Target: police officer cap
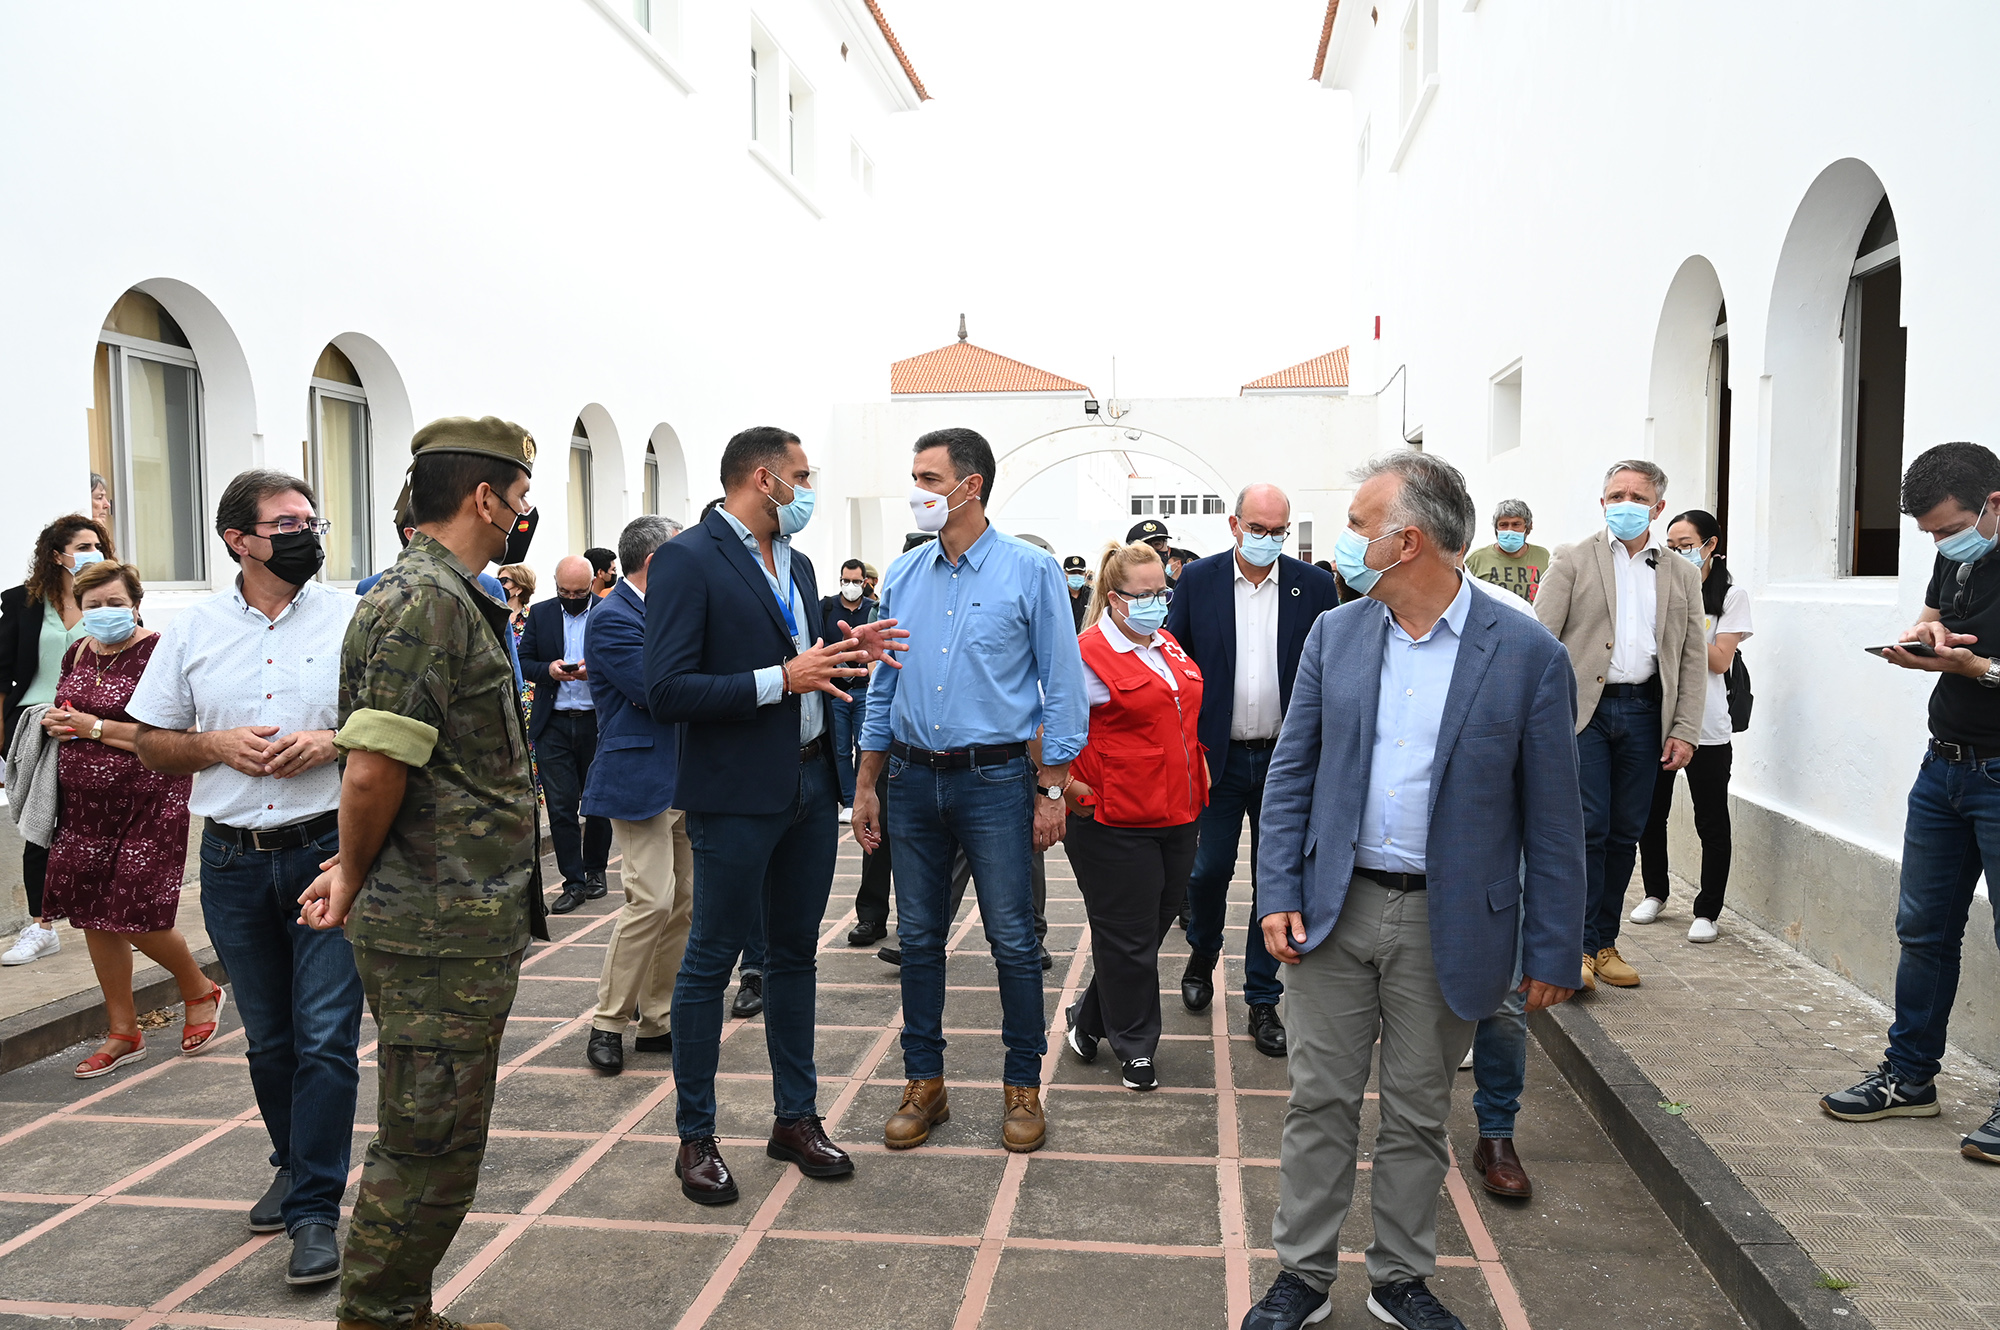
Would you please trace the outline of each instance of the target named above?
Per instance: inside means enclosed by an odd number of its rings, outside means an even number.
[[[1152,519],[1148,519],[1133,526],[1128,532],[1126,538],[1126,543],[1149,542],[1168,538],[1167,528],[1162,522]]]
[[[1080,556],[1073,555],[1065,558],[1062,565],[1065,572],[1086,572],[1088,567],[1085,559]]]
[[[436,420],[419,429],[410,442],[413,456],[439,452],[472,453],[514,463],[531,475],[536,455],[536,442],[524,428],[512,422],[490,416],[481,418],[455,417]]]

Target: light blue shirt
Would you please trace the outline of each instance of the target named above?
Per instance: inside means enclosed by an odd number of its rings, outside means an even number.
[[[1471,579],[1462,575],[1458,593],[1435,625],[1422,638],[1412,640],[1386,605],[1381,607],[1390,624],[1382,658],[1373,750],[1355,857],[1357,869],[1425,874],[1430,800],[1439,729],[1471,601]]]
[[[717,511],[743,541],[753,561],[764,575],[774,598],[782,596],[790,605],[794,645],[800,652],[810,648],[815,640],[805,602],[791,576],[791,547],[789,537],[773,536],[772,545],[776,574],[765,566],[757,538],[742,522],[725,509],[718,507]],[[802,746],[818,737],[825,728],[824,714],[825,696],[817,690],[800,694],[800,742]],[[784,678],[782,666],[767,666],[753,672],[757,706],[776,704],[783,696]]]
[[[573,615],[562,609],[561,613],[563,633],[563,661],[572,666],[581,659],[588,665],[586,650],[586,632],[590,609]],[[553,706],[555,710],[564,711],[594,710],[589,683],[580,681],[566,681],[558,684]]]
[[[1024,742],[1042,730],[1043,762],[1053,766],[1071,762],[1087,739],[1088,719],[1084,672],[1061,565],[1047,552],[989,526],[955,564],[945,557],[941,541],[932,541],[897,558],[883,579],[880,614],[910,632],[902,669],[877,668],[870,690],[860,745],[863,751],[887,751],[892,737],[916,748],[941,751]]]

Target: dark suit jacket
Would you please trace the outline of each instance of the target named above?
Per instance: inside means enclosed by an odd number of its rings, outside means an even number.
[[[1224,768],[1233,710],[1233,685],[1237,655],[1234,610],[1234,546],[1221,553],[1186,563],[1176,584],[1165,628],[1195,661],[1206,680],[1199,721],[1199,738],[1208,752],[1212,776],[1219,778]],[[1321,613],[1338,605],[1333,575],[1282,554],[1274,571],[1280,592],[1277,633],[1281,714],[1289,706],[1298,664],[1308,634]]]
[[[1482,1020],[1499,1006],[1513,982],[1518,928],[1525,975],[1567,989],[1579,985],[1585,882],[1582,815],[1573,727],[1577,690],[1567,651],[1545,628],[1475,587],[1440,721],[1432,771],[1426,854],[1430,937],[1437,978],[1450,1008],[1463,1020]],[[1268,770],[1259,825],[1257,913],[1301,912],[1309,951],[1324,942],[1340,916],[1352,880],[1364,801],[1368,798],[1387,619],[1382,604],[1363,598],[1320,618],[1309,635],[1294,697]]]
[[[800,697],[789,693],[770,706],[757,707],[754,670],[779,665],[797,652],[765,572],[725,517],[713,510],[698,525],[656,549],[648,576],[645,648],[646,696],[655,721],[682,724],[677,805],[689,812],[772,813],[791,807],[798,792]],[[808,616],[820,600],[811,561],[794,546],[790,560],[791,578]],[[822,743],[822,758],[832,771],[832,744]]]
[[[552,598],[530,606],[518,649],[521,677],[536,686],[530,714],[530,740],[538,741],[553,712],[556,693],[561,684],[550,675],[549,664],[564,659],[564,611],[558,599]],[[594,614],[602,601],[598,599],[584,617]]]
[[[39,644],[44,618],[44,606],[28,603],[25,584],[0,591],[0,689],[4,689],[4,738],[0,738],[0,756],[4,754],[11,741],[21,699],[32,685],[39,667]]]
[[[652,719],[646,699],[644,664],[646,603],[622,577],[588,614],[586,657],[598,728],[597,748],[581,801],[582,814],[636,822],[651,818],[673,805],[676,791],[678,727]]]

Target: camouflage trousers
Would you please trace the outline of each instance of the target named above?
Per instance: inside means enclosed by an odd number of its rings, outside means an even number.
[[[433,1272],[445,1255],[473,1201],[487,1140],[503,1031],[515,997],[522,955],[443,958],[392,953],[355,946],[354,954],[370,1010],[379,1028],[377,1132],[366,1149],[358,1196],[344,1252],[339,1318],[397,1330],[413,1325],[431,1302]]]

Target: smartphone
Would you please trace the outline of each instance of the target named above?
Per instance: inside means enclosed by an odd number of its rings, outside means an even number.
[[[1901,649],[1912,655],[1922,657],[1934,657],[1938,654],[1928,645],[1920,642],[1912,641],[1877,646],[1871,646],[1862,648],[1869,653],[1886,658],[1885,653],[1892,649]]]

